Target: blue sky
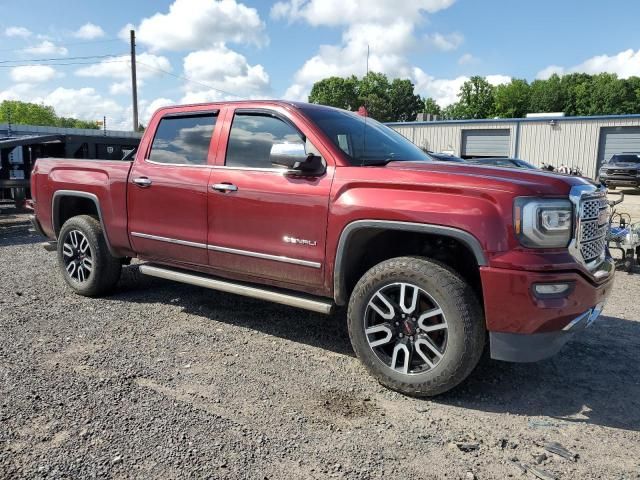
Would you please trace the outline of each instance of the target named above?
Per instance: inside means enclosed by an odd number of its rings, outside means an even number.
[[[107,114],[110,127],[129,128],[131,113],[127,57],[128,45],[123,36],[131,25],[137,31],[140,87],[140,110],[144,122],[156,107],[170,103],[242,98],[277,97],[305,99],[314,81],[330,75],[364,74],[367,43],[371,47],[370,67],[394,77],[411,78],[421,96],[432,96],[443,105],[455,101],[458,88],[471,75],[486,75],[493,84],[508,81],[511,77],[544,78],[552,73],[612,71],[623,77],[640,74],[640,2],[616,0],[607,1],[541,0],[530,2],[499,0],[245,0],[75,1],[55,2],[40,0],[21,2],[0,0],[0,98],[41,102],[52,105],[62,115],[96,120]]]

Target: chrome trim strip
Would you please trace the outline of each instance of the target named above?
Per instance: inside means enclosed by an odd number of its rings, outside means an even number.
[[[425,233],[437,234],[450,237],[460,241],[471,250],[479,266],[486,266],[487,262],[481,245],[478,239],[468,232],[456,228],[438,225],[414,223],[410,222],[377,220],[357,220],[347,225],[342,232],[338,244],[335,261],[334,276],[334,299],[337,305],[344,305],[347,301],[346,297],[345,274],[343,271],[343,264],[345,252],[349,238],[357,230],[370,228],[373,229],[384,229]]]
[[[268,254],[219,246],[211,245],[207,245],[209,250],[252,257],[257,258],[304,266],[315,268],[321,268],[322,264],[318,262],[309,261],[282,256]]]
[[[562,331],[570,331],[584,320],[590,317],[592,313],[591,309],[586,312],[582,314],[575,318],[562,329]]]
[[[119,258],[121,257],[116,254],[111,245],[108,236],[108,232],[105,226],[99,200],[96,195],[88,192],[71,190],[59,190],[54,192],[52,199],[52,225],[55,239],[58,240],[58,234],[63,225],[57,225],[58,222],[59,198],[62,197],[68,196],[84,198],[91,200],[95,204],[98,214],[106,245],[112,256]]]
[[[244,167],[238,166],[216,165],[211,165],[212,168],[218,170],[228,170],[247,171],[251,171],[272,173],[285,174],[290,172],[290,170],[285,168],[279,167],[270,167],[272,168],[264,167]]]
[[[188,241],[159,236],[147,234],[136,232],[130,232],[131,236],[152,240],[175,244],[197,248],[205,249],[207,248],[206,244]]]
[[[237,283],[210,278],[203,275],[192,274],[146,264],[144,264],[139,267],[140,272],[146,275],[157,277],[203,287],[220,291],[264,300],[326,314],[331,313],[333,303],[329,300],[322,300],[280,292],[264,288],[250,286]]]
[[[205,168],[209,168],[213,167],[213,165],[208,163],[204,164],[199,164],[177,163],[171,163],[157,162],[146,158],[145,157],[144,162],[156,165],[163,166],[177,166],[184,167]]]

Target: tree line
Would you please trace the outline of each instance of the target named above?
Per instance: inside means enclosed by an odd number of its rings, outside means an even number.
[[[101,127],[95,122],[66,117],[57,116],[53,107],[44,105],[19,101],[5,100],[0,105],[0,123],[5,123],[72,128],[97,129]]]
[[[548,79],[529,82],[524,79],[512,79],[508,84],[492,85],[482,76],[473,76],[460,87],[455,104],[440,106],[432,97],[423,98],[415,93],[415,86],[408,79],[395,79],[391,81],[382,73],[370,73],[361,78],[353,76],[347,78],[331,77],[315,83],[309,97],[309,102],[329,105],[354,111],[365,104],[370,115],[381,122],[413,121],[420,112],[436,115],[443,119],[519,118],[529,113],[563,112],[568,116],[584,116],[640,113],[640,77],[618,78],[616,74],[604,73],[594,75],[575,73],[561,76],[554,74]]]

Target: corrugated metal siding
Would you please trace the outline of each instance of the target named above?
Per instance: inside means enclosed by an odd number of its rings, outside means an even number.
[[[473,129],[464,129],[462,132],[462,156],[487,157],[506,157],[510,156],[510,129],[489,129],[485,130]]]
[[[510,156],[517,156],[538,166],[547,163],[557,167],[563,165],[579,167],[584,175],[595,178],[597,171],[601,129],[605,128],[618,127],[640,127],[640,118],[612,118],[601,117],[594,119],[586,118],[578,120],[556,119],[556,124],[552,125],[547,121],[520,121],[519,153],[515,151],[515,133],[517,121],[495,122],[488,120],[475,123],[447,123],[433,122],[433,124],[395,124],[391,126],[419,146],[434,151],[450,151],[461,156],[462,138],[462,131],[472,129],[499,129],[510,128]]]
[[[640,127],[630,127],[613,127],[603,128],[600,135],[600,145],[598,159],[598,166],[609,161],[613,154],[628,152],[640,152]]]
[[[409,123],[401,125],[391,125],[391,127],[420,147],[435,152],[450,152],[459,156],[462,154],[462,131],[477,129],[483,130],[498,129],[508,129],[510,138],[509,147],[509,155],[514,155],[515,141],[514,137],[515,123],[490,123],[490,122],[478,124],[445,124],[434,122],[433,125],[420,125],[416,126]]]

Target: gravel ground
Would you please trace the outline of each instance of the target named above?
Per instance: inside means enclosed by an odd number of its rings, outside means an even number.
[[[0,217],[0,478],[320,478],[475,479],[535,478],[531,473],[523,474],[512,460],[532,465],[559,479],[640,479],[640,306],[640,275],[617,273],[617,286],[601,320],[552,359],[536,364],[508,364],[485,359],[467,382],[449,394],[428,401],[408,398],[382,388],[369,377],[352,353],[342,314],[326,317],[309,312],[140,276],[135,266],[127,267],[116,293],[105,299],[88,299],[72,294],[57,271],[54,254],[43,251],[35,234],[29,231],[26,216],[4,208]],[[545,442],[557,442],[579,456],[575,462],[543,450]]]

